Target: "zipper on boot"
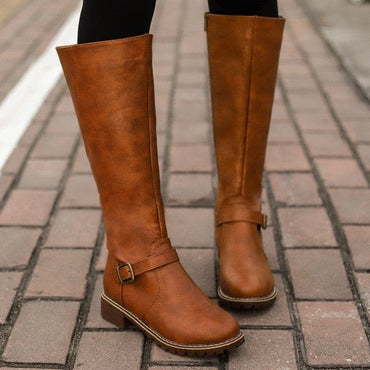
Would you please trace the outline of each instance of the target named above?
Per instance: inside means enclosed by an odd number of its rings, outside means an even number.
[[[207,12],[204,14],[204,31],[207,32],[208,28],[208,15],[211,13]]]

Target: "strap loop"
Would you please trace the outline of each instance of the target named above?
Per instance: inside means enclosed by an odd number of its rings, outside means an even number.
[[[116,270],[118,277],[120,284],[130,283],[134,281],[136,276],[155,269],[168,264],[175,262],[179,260],[178,254],[174,248],[170,248],[158,254],[149,257],[136,263],[132,264],[126,261],[122,262],[117,266]]]
[[[216,220],[217,227],[224,223],[235,222],[247,222],[254,223],[261,226],[265,230],[267,227],[268,216],[260,212],[253,211],[249,210],[244,207],[233,205],[234,206],[224,206],[217,215]]]

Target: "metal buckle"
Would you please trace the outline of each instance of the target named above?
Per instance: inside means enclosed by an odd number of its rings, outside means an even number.
[[[133,270],[132,265],[128,262],[123,262],[119,265],[118,265],[116,269],[119,280],[121,284],[130,283],[134,281],[135,279],[134,271]],[[121,278],[120,271],[121,268],[126,267],[127,265],[130,275],[130,277],[124,280]]]
[[[262,222],[261,226],[263,229],[267,229],[268,217],[266,214],[262,214]]]

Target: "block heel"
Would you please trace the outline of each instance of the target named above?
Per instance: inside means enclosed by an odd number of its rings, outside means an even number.
[[[131,321],[126,318],[121,311],[116,308],[104,299],[101,296],[101,315],[103,319],[118,327],[122,329],[126,329],[128,327],[132,325]]]

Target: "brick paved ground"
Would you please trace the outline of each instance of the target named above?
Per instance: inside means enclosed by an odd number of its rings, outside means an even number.
[[[359,94],[295,0],[283,0],[280,11],[288,20],[286,30],[267,159],[264,187],[264,205],[272,223],[264,235],[267,252],[280,292],[276,305],[265,312],[234,312],[246,335],[246,345],[229,355],[205,359],[183,358],[163,352],[136,330],[120,331],[99,317],[99,293],[101,289],[105,255],[103,226],[96,192],[78,132],[71,104],[64,81],[60,81],[47,99],[2,171],[0,185],[0,368],[87,369],[241,369],[370,368],[369,338],[370,288],[370,154],[369,105]],[[174,245],[179,249],[182,261],[199,286],[212,298],[216,297],[216,279],[213,220],[215,165],[212,148],[205,43],[201,19],[206,5],[200,0],[160,0],[153,27],[155,34],[155,62],[159,147],[163,192],[167,210],[168,229]],[[9,1],[0,20],[0,96],[4,97],[11,87],[47,44],[76,4],[73,0],[53,1],[45,0]]]

